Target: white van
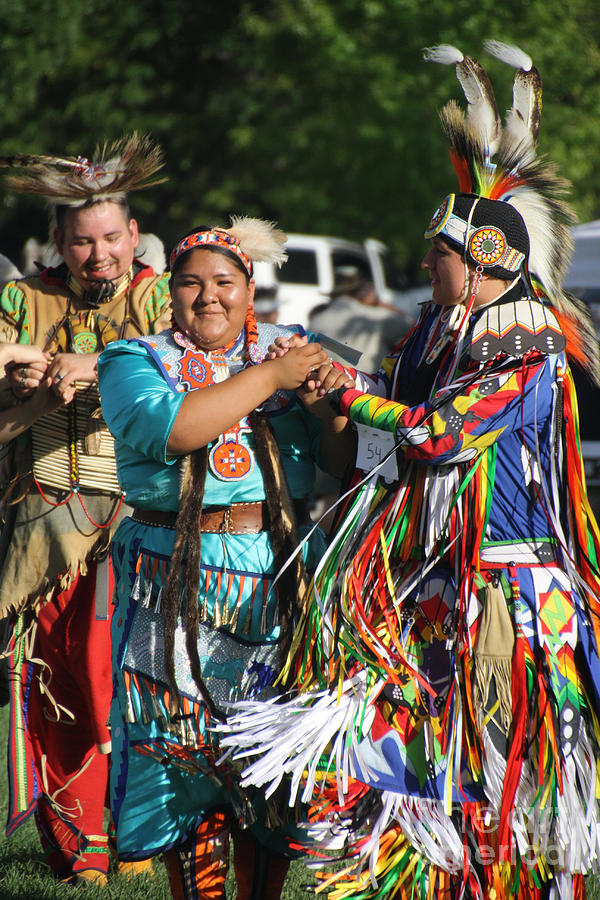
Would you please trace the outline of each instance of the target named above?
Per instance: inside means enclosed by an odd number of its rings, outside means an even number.
[[[565,288],[592,305],[600,303],[600,219],[575,226],[570,230],[574,241],[574,253],[564,283]],[[598,311],[592,309],[593,314]]]
[[[389,248],[383,243],[374,239],[366,239],[363,244],[334,237],[317,235],[289,234],[286,246],[288,261],[275,272],[279,283],[278,300],[280,323],[299,323],[306,327],[311,310],[329,300],[334,284],[334,271],[342,267],[354,266],[363,277],[373,283],[379,299],[383,302],[403,309],[405,279],[394,265]],[[411,296],[410,301],[411,309],[405,311],[415,315],[416,300]]]
[[[565,278],[564,287],[577,297],[585,301],[589,307],[598,337],[600,337],[600,219],[575,226],[570,230],[574,241],[574,251],[569,270]],[[588,491],[596,515],[600,518],[600,418],[597,413],[600,406],[600,391],[574,366],[573,371],[577,390],[580,419],[580,434]]]

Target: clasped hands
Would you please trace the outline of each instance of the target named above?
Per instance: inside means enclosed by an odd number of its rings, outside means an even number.
[[[341,388],[353,388],[355,384],[353,379],[342,369],[336,368],[330,358],[326,357],[324,361],[315,369],[310,372],[302,385],[296,392],[304,405],[310,408],[313,413],[321,418],[335,417],[336,413],[327,401],[326,396],[329,392]],[[308,337],[295,334],[288,337],[279,337],[269,346],[266,359],[276,359],[284,356],[289,350],[305,346],[309,343]],[[322,349],[319,344],[311,342],[311,348],[318,350]]]
[[[28,399],[39,389],[53,392],[58,400],[65,404],[70,403],[75,393],[75,385],[77,381],[93,382],[97,380],[96,363],[98,354],[58,353],[53,357],[34,346],[29,346],[27,359],[6,367],[6,374],[11,389],[16,398],[22,400]],[[23,345],[21,350],[27,349]]]

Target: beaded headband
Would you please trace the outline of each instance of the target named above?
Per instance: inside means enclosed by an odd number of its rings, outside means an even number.
[[[242,250],[238,239],[234,237],[227,231],[223,229],[212,229],[209,231],[202,231],[194,233],[183,238],[175,247],[172,251],[170,257],[170,269],[172,270],[175,261],[179,255],[196,247],[204,245],[214,245],[219,246],[237,255],[242,262],[247,271],[250,276],[252,275],[252,261],[248,255]]]
[[[241,261],[251,278],[253,271],[253,262],[267,262],[280,266],[287,258],[285,251],[286,235],[271,222],[256,218],[232,216],[230,228],[216,226],[193,233],[183,238],[172,251],[170,257],[170,266],[171,270],[176,259],[183,253],[199,246],[217,246],[234,253]]]

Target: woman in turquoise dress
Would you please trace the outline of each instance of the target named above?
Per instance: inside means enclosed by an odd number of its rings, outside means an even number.
[[[323,550],[323,536],[318,530],[275,580],[306,527],[306,501],[313,483],[315,461],[335,472],[344,458],[344,442],[351,439],[346,423],[318,393],[349,383],[347,374],[333,366],[318,344],[308,342],[281,358],[264,359],[275,337],[299,332],[299,328],[257,324],[253,312],[252,259],[282,261],[284,235],[265,222],[243,219],[228,229],[200,228],[180,241],[171,254],[172,328],[153,337],[113,343],[102,355],[98,367],[103,413],[114,436],[119,478],[134,512],[120,525],[111,548],[116,582],[112,633],[114,692],[111,714],[112,750],[111,801],[120,858],[135,859],[165,853],[174,898],[223,898],[229,835],[233,831],[238,897],[279,897],[288,864],[283,837],[288,831],[275,804],[241,790],[233,768],[223,762],[212,727],[224,719],[228,702],[249,697],[270,698],[279,691],[280,662],[288,651],[304,580]],[[304,405],[295,393],[304,384],[306,389]]]

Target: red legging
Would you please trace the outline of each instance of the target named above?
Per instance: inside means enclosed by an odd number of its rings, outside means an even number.
[[[218,812],[200,825],[193,840],[184,848],[168,851],[165,857],[173,900],[225,900],[225,884],[229,855],[229,839],[231,831],[231,822],[226,813]],[[270,853],[259,846],[249,834],[234,829],[232,836],[234,849],[234,867],[236,878],[238,900],[279,900],[289,866],[289,860],[282,856]],[[267,869],[264,888],[259,895],[255,892],[254,875],[257,861],[264,853]]]
[[[95,619],[95,595],[96,563],[90,563],[87,576],[78,575],[68,590],[59,593],[41,608],[37,617],[37,632],[33,652],[34,658],[43,660],[49,668],[34,665],[27,707],[27,728],[39,781],[45,792],[55,799],[60,808],[53,806],[43,795],[38,801],[36,818],[43,846],[47,852],[49,864],[57,876],[66,877],[85,868],[108,872],[108,839],[103,825],[108,783],[108,756],[97,753],[96,744],[110,740],[107,725],[111,694],[110,627],[109,621]],[[73,720],[62,711],[57,723],[55,706],[40,690],[40,681],[48,682],[50,672],[49,691],[55,701],[74,715]]]

